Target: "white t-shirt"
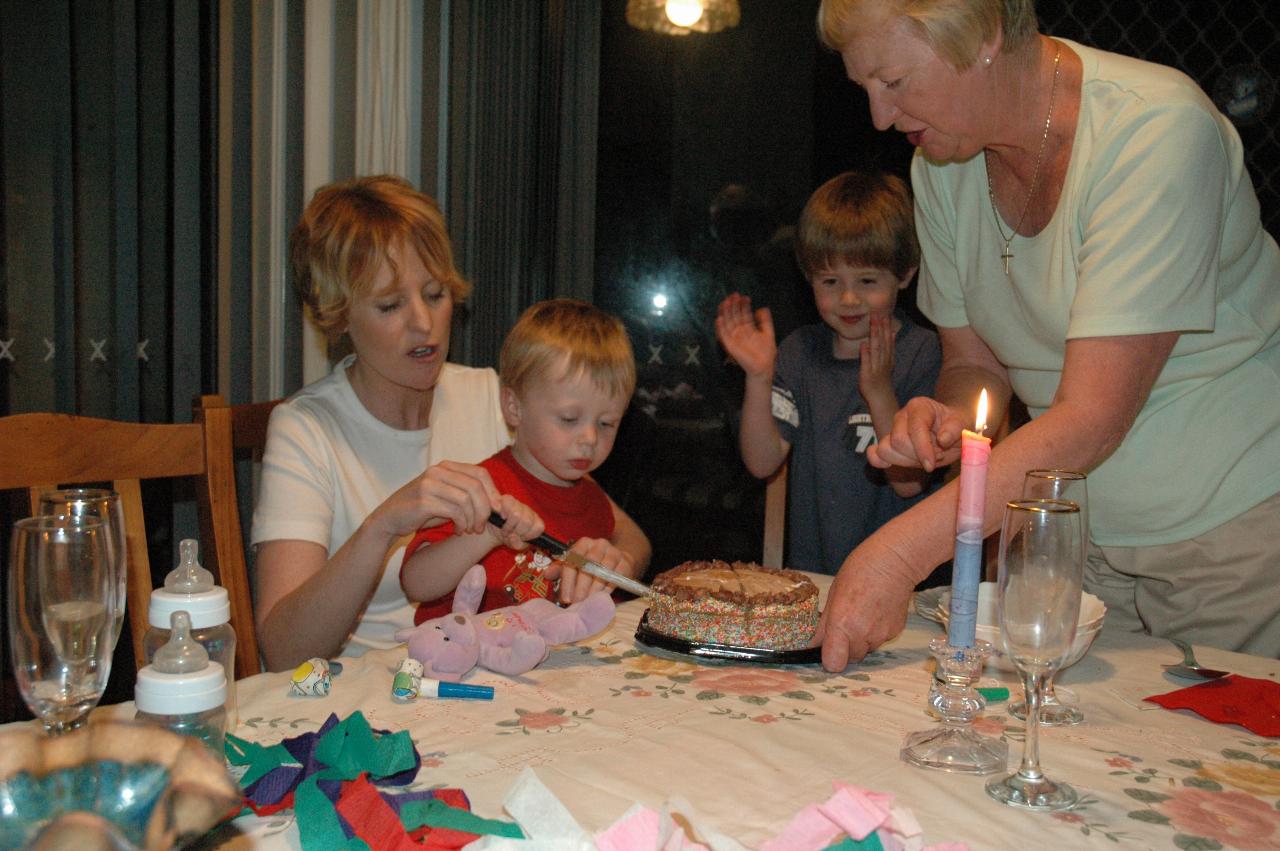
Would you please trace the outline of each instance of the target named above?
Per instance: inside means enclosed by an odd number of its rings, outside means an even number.
[[[303,388],[272,411],[251,535],[251,544],[274,540],[303,540],[322,544],[331,557],[386,498],[429,467],[445,459],[476,464],[509,444],[511,439],[500,409],[499,380],[493,369],[446,364],[435,388],[428,429],[398,430],[375,418],[360,402],[348,380],[347,370],[356,358],[352,354],[337,364],[331,374]],[[341,655],[359,655],[370,647],[393,647],[395,630],[413,625],[413,608],[400,587],[398,570],[409,535],[390,547],[379,584]]]
[[[1067,339],[1182,332],[1146,403],[1117,451],[1088,475],[1092,540],[1107,546],[1150,546],[1190,539],[1238,516],[1280,491],[1280,250],[1262,225],[1237,131],[1190,79],[1176,70],[1061,40],[1083,59],[1081,104],[1068,172],[1054,216],[1039,235],[1014,237],[1009,275],[1004,274],[1001,239],[990,207],[984,158],[939,165],[917,153],[911,170],[922,255],[918,300],[922,311],[940,327],[972,327],[1006,367],[1015,390],[1035,418],[1051,406],[1060,380]]]

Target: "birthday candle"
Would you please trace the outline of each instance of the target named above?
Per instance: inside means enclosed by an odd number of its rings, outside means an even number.
[[[948,636],[949,644],[956,647],[972,647],[975,641],[978,592],[982,569],[982,547],[986,474],[991,448],[991,440],[984,436],[988,402],[985,387],[979,397],[975,431],[963,430],[955,549],[951,590]]]

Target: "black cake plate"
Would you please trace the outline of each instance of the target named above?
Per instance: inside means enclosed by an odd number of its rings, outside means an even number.
[[[673,656],[699,662],[782,665],[821,664],[821,646],[790,650],[746,647],[708,642],[695,642],[656,631],[648,626],[648,611],[646,610],[639,623],[635,637],[642,648],[660,656]]]

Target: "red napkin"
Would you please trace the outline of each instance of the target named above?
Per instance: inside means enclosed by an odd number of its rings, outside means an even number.
[[[1232,674],[1226,677],[1159,695],[1143,698],[1169,709],[1189,709],[1211,721],[1241,725],[1262,736],[1280,737],[1280,682]]]

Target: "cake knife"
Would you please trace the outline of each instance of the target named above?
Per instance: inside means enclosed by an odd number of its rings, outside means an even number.
[[[543,548],[555,557],[579,570],[638,596],[648,597],[652,595],[651,587],[590,560],[578,553],[570,551],[570,545],[548,534],[542,534],[528,542],[534,545]],[[489,522],[500,528],[506,523],[505,519],[498,512],[491,512]]]

